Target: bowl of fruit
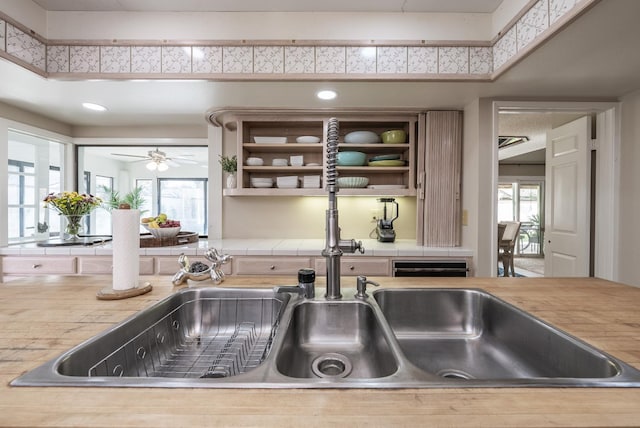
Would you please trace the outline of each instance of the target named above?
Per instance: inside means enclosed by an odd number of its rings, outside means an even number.
[[[141,223],[145,229],[149,231],[154,238],[172,238],[178,235],[181,229],[180,221],[168,219],[166,214],[162,213],[155,217],[146,217],[141,219]]]

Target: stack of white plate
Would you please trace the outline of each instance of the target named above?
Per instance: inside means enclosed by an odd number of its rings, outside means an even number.
[[[277,177],[276,180],[276,184],[278,188],[297,188],[298,186],[298,177],[296,176],[283,176],[281,177]]]
[[[271,178],[259,178],[253,177],[250,179],[251,185],[252,187],[257,188],[271,188],[273,185],[273,179]]]
[[[284,158],[276,158],[272,160],[272,166],[288,166],[288,160]]]
[[[302,183],[302,187],[305,188],[320,188],[320,175],[316,175],[314,176],[303,176]]]

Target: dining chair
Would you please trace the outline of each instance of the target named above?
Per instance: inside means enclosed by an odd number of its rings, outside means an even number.
[[[516,242],[518,237],[521,224],[520,222],[509,221],[499,223],[498,258],[502,261],[503,269],[503,276],[515,276],[514,261],[514,255]],[[500,237],[500,229],[503,228],[503,232]]]

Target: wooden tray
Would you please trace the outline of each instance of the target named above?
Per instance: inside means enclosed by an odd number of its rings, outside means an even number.
[[[198,242],[199,237],[198,233],[192,232],[180,231],[177,236],[169,238],[156,238],[149,234],[141,234],[140,239],[140,248],[159,247],[170,246],[185,245],[183,244]]]

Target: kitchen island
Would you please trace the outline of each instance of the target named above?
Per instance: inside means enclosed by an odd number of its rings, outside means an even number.
[[[636,426],[640,425],[640,388],[478,388],[456,389],[340,390],[186,389],[53,387],[10,387],[11,380],[181,288],[172,286],[170,276],[143,277],[154,285],[150,293],[126,300],[106,301],[96,299],[96,292],[112,284],[109,276],[74,276],[46,276],[16,279],[0,285],[0,373],[0,426],[149,426],[158,427],[205,426],[429,426]],[[380,282],[383,287],[460,287],[481,288],[580,338],[640,369],[640,289],[597,279],[513,278],[371,278]],[[224,287],[267,287],[294,284],[296,277],[233,276],[224,281]],[[355,278],[343,278],[343,295],[354,292]],[[323,296],[323,277],[317,280],[317,296]],[[214,286],[207,281],[195,285]]]

